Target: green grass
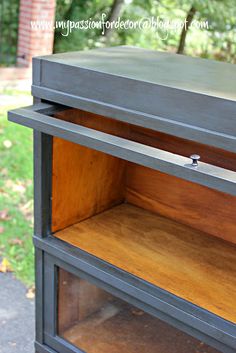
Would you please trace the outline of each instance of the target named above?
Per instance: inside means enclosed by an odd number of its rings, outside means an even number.
[[[32,149],[32,130],[23,127],[7,121],[7,111],[17,106],[12,104],[11,106],[0,107],[0,256],[8,260],[17,278],[21,279],[28,286],[32,285],[34,278],[32,235],[33,230],[32,221],[33,187],[32,182],[33,172]],[[17,101],[18,106],[28,104],[29,96],[15,91],[5,91],[1,93],[12,97],[12,102]]]

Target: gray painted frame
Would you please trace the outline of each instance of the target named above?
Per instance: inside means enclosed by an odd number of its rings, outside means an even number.
[[[41,133],[40,131],[34,130],[34,234],[40,237],[45,237],[50,234],[51,214],[51,176],[52,154],[52,136],[45,134]]]
[[[210,314],[211,318],[208,318],[208,322],[204,322],[197,317],[196,313],[200,309],[190,303],[182,302],[183,309],[188,304],[192,307],[191,313],[185,323],[183,319],[186,314],[181,313],[180,308],[177,316],[173,311],[178,307],[172,307],[174,301],[181,301],[181,299],[171,295],[169,296],[173,301],[169,303],[169,314],[167,315],[163,312],[165,291],[157,288],[141,280],[127,274],[121,271],[119,275],[116,269],[113,267],[114,273],[108,272],[108,267],[101,261],[96,258],[96,264],[90,255],[80,251],[80,257],[77,262],[73,261],[66,262],[55,252],[56,256],[45,254],[45,266],[46,270],[44,279],[45,283],[45,314],[45,328],[46,332],[45,336],[45,343],[56,350],[60,353],[79,353],[79,350],[56,335],[56,305],[52,305],[55,301],[57,294],[57,267],[62,268],[75,275],[85,279],[111,293],[147,312],[199,339],[202,340],[225,353],[231,353],[235,352],[234,348],[236,338],[231,335],[228,338],[224,337],[223,329],[217,331],[217,327],[220,321],[227,326],[229,323],[203,310],[201,314],[206,315]],[[68,249],[63,253],[69,260]],[[235,332],[235,327],[231,327],[233,332]]]
[[[166,85],[155,80],[140,79],[139,71],[139,61],[134,62],[134,66],[129,64],[129,75],[124,75],[117,73],[107,72],[105,64],[102,68],[96,67],[96,55],[92,55],[86,63],[80,64],[80,52],[77,60],[75,55],[67,53],[64,58],[55,56],[36,58],[34,64],[34,70],[40,66],[40,82],[34,82],[32,89],[33,95],[43,99],[100,114],[167,133],[227,150],[236,153],[236,138],[235,117],[236,103],[234,98],[222,95],[212,96],[203,89],[198,92],[194,91],[194,87],[192,82],[183,89],[179,88],[173,71],[173,81]],[[123,48],[119,50],[123,58],[122,65],[126,65],[125,55],[129,55],[129,50],[136,52],[136,56],[150,65],[150,70],[155,70],[155,62],[148,57],[148,50],[143,57],[142,51],[132,48]],[[221,66],[222,73],[227,73],[228,68]],[[205,72],[206,76],[211,70]],[[211,88],[211,82],[209,82],[209,88]],[[90,58],[92,63],[90,67]]]
[[[178,122],[174,122],[170,119],[146,113],[106,104],[82,97],[76,96],[44,87],[37,87],[33,85],[32,90],[33,94],[53,103],[62,104],[72,107],[113,118],[114,119],[126,122],[158,131],[182,138],[219,148],[236,153],[236,136],[222,133],[217,133],[211,130],[202,128],[189,124]]]
[[[41,132],[62,138],[69,141],[104,152],[123,159],[182,178],[183,179],[236,196],[236,173],[232,171],[205,163],[199,162],[199,167],[192,167],[189,159],[182,156],[121,138],[65,121],[40,113],[43,109],[41,105],[37,110],[36,106],[25,108],[20,108],[9,112],[9,120],[34,129]],[[59,109],[56,106],[54,110]],[[48,109],[48,105],[44,110]],[[52,106],[51,111],[54,111]]]
[[[65,341],[48,333],[55,324],[55,314],[51,322],[47,310],[49,304],[55,313],[55,265],[61,266],[75,274],[79,274],[118,294],[141,308],[153,311],[157,317],[202,340],[225,353],[235,353],[236,341],[236,325],[220,318],[213,314],[147,283],[84,252],[56,239],[51,236],[50,221],[51,207],[50,203],[51,193],[51,143],[52,139],[48,131],[34,131],[35,191],[35,235],[34,240],[36,251],[36,337],[35,348],[38,353],[71,353],[80,352]],[[224,131],[224,123],[221,112],[229,111],[230,115],[235,114],[235,102],[205,96],[203,100],[201,94],[193,94],[186,92],[183,103],[189,102],[187,110],[183,107],[183,114],[189,117],[188,123],[184,122],[177,118],[159,114],[155,111],[157,94],[149,95],[152,100],[149,111],[144,109],[144,98],[150,87],[143,85],[144,89],[136,94],[135,100],[130,100],[133,106],[122,106],[119,102],[126,100],[132,90],[132,85],[138,83],[133,81],[128,82],[127,89],[117,94],[119,101],[104,102],[95,92],[90,96],[83,96],[78,92],[66,91],[67,86],[73,86],[72,77],[79,78],[72,66],[69,70],[70,75],[62,75],[62,70],[67,70],[64,64],[51,63],[44,71],[43,58],[33,58],[33,83],[32,90],[36,102],[42,105],[33,106],[32,110],[47,114],[51,114],[66,107],[40,103],[41,99],[92,112],[130,123],[209,145],[236,153],[236,139],[235,134]],[[188,113],[191,109],[200,106],[203,101],[206,110],[211,118],[206,126],[197,125]],[[62,86],[58,89],[45,85],[44,81],[48,74],[48,79],[56,77],[59,83],[59,77],[63,78]],[[163,93],[169,101],[174,96],[173,104],[179,104],[178,93],[172,89]],[[84,71],[81,78],[85,83],[85,78],[89,78],[90,72]],[[114,86],[114,76],[107,88],[109,92]],[[118,86],[124,87],[124,82],[121,78],[116,80]],[[163,96],[162,109],[168,109]],[[89,80],[89,84],[92,92],[94,80]],[[100,80],[104,83],[105,76],[98,74]],[[47,299],[48,290],[51,291],[50,297],[51,301]],[[56,351],[52,349],[52,345],[56,345]],[[194,107],[194,100],[198,103]],[[51,345],[47,346],[46,341]],[[210,121],[214,121],[213,126]]]
[[[108,282],[111,287],[110,290],[115,290],[120,296],[147,311],[151,308],[151,312],[161,319],[219,349],[226,353],[232,353],[236,344],[235,325],[220,318],[159,288],[153,286],[98,259],[50,236],[51,232],[50,225],[51,203],[51,175],[52,151],[51,147],[52,139],[47,128],[47,134],[35,130],[35,224],[35,234],[34,241],[36,249],[36,269],[37,273],[36,286],[36,342],[45,348],[45,343],[55,347],[58,352],[69,353],[79,351],[58,337],[51,335],[50,325],[55,325],[55,315],[50,310],[55,310],[55,296],[48,296],[46,283],[51,283],[55,291],[55,273],[49,269],[48,264],[45,260],[45,252],[54,256],[57,261],[61,260],[71,266],[71,270],[82,271],[85,275],[106,287]],[[35,106],[29,111],[30,116],[36,110],[49,113],[62,108],[60,107],[52,107],[40,102],[40,108]],[[50,297],[50,309],[45,301]],[[53,322],[47,323],[51,316]],[[46,280],[47,276],[51,278]]]

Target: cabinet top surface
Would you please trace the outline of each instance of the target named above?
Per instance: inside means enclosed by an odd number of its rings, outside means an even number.
[[[80,52],[73,52],[40,57],[34,59],[32,92],[35,97],[109,117],[176,136],[230,151],[236,152],[236,65],[196,58],[171,53],[161,52],[132,47],[120,46],[122,47],[103,48]]]
[[[57,54],[40,57],[44,61],[48,61],[62,64],[112,75],[155,84],[206,95],[236,101],[236,66],[232,64],[224,63],[211,60],[202,59],[169,53],[124,46],[119,47],[105,48],[86,51]]]

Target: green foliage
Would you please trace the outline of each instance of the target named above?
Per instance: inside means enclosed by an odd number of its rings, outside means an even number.
[[[78,0],[58,0],[57,3],[56,20],[61,21],[79,21],[86,20],[90,18],[96,20],[100,20],[101,15],[104,11],[104,13],[108,13],[111,5],[111,0],[86,0],[82,1]],[[101,29],[80,30],[76,30],[72,32],[69,36],[62,36],[67,33],[66,29],[62,30],[58,28],[55,32],[54,51],[59,52],[87,49],[99,46],[99,40],[101,32]]]
[[[210,0],[205,1],[201,0],[197,0],[196,3],[196,7],[198,11],[198,18],[203,19],[207,19],[209,23],[208,36],[207,41],[208,49],[206,57],[211,56],[216,59],[229,62],[236,63],[235,53],[236,55],[236,25],[236,5],[234,0]],[[201,56],[204,56],[204,50],[203,52]]]
[[[157,17],[161,20],[184,20],[192,4],[197,10],[194,20],[207,20],[209,24],[209,29],[201,29],[193,28],[189,29],[186,42],[185,53],[189,55],[205,57],[220,60],[232,62],[236,62],[236,8],[235,0],[130,0],[126,0],[123,8],[122,19],[126,19],[137,20],[146,17]],[[142,31],[136,30],[115,30],[110,41],[106,45],[121,45],[126,44],[135,45],[160,50],[165,50],[176,51],[180,40],[181,30],[169,31],[167,36],[166,30],[161,29],[157,30],[150,29]],[[1,23],[0,42],[0,65],[11,65],[15,63],[16,59],[19,0],[2,0],[0,3],[0,19]],[[61,21],[78,21],[91,19],[100,20],[102,13],[108,14],[110,10],[114,0],[57,0],[56,13],[56,20]],[[75,30],[67,36],[61,34],[66,34],[67,30],[58,28],[55,31],[55,36],[54,51],[58,52],[88,49],[105,45],[100,29],[79,30]]]
[[[19,0],[13,0],[9,1],[5,0],[1,0],[0,3],[0,66],[9,66],[15,64],[16,58],[17,42],[18,24]]]
[[[189,29],[186,42],[185,53],[194,56],[198,56],[231,62],[235,62],[236,46],[235,36],[236,28],[236,11],[235,0],[149,0],[145,1],[139,0],[127,0],[123,7],[122,20],[137,20],[146,17],[153,17],[164,21],[166,20],[175,21],[179,20],[184,21],[191,6],[195,7],[197,11],[194,20],[208,21],[209,28],[199,29],[194,27]],[[168,33],[164,29],[128,30],[119,29],[114,31],[112,38],[107,45],[133,45],[160,50],[166,50],[176,52],[180,40],[181,30],[169,30]],[[108,14],[112,5],[113,1],[109,0],[86,0],[82,1],[78,0],[57,0],[57,13],[56,18],[59,20],[66,19],[78,21],[84,19],[101,19],[101,14],[104,12]],[[86,49],[102,46],[104,43],[100,30],[75,30],[67,37],[63,37],[57,29],[55,38],[55,52]]]

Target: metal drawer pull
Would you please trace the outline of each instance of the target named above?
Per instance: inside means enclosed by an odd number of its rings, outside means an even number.
[[[192,165],[191,163],[192,167],[198,167],[198,162],[200,159],[200,155],[194,154],[193,153],[190,157],[192,160]]]

